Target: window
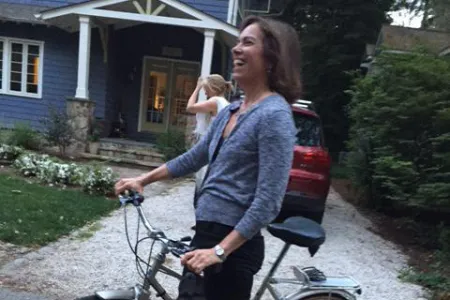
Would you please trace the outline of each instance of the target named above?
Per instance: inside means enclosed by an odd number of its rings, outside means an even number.
[[[297,139],[296,144],[300,146],[304,146],[315,147],[322,145],[321,126],[320,121],[318,118],[305,115],[298,113],[294,113],[294,118],[295,124],[297,128],[297,133],[296,137]]]
[[[21,96],[40,98],[42,91],[42,72],[43,50],[43,43],[35,41],[21,40],[0,37],[0,93]]]

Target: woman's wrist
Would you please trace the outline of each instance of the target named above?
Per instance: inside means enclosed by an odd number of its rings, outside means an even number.
[[[142,187],[144,187],[149,184],[151,183],[151,173],[152,172],[141,175],[137,177],[137,180]]]

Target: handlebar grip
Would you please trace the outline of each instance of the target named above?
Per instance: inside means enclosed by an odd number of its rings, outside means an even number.
[[[131,190],[125,190],[125,191],[121,193],[119,197],[122,204],[133,203],[131,204],[138,205],[144,202],[144,196],[135,191]]]
[[[190,236],[186,236],[182,238],[179,240],[182,242],[188,242],[192,241],[192,237]]]

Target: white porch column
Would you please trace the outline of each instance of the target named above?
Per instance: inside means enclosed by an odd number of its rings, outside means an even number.
[[[79,39],[78,67],[77,87],[76,92],[75,98],[82,99],[89,99],[89,89],[88,91],[89,83],[89,67],[90,61],[91,27],[91,22],[89,17],[84,16],[80,16],[79,19],[80,24]]]
[[[213,56],[214,44],[215,30],[205,30],[204,35],[204,43],[202,60],[201,69],[201,77],[206,77],[206,76],[210,75],[211,71],[212,60]],[[199,97],[199,101],[203,101],[206,99],[206,95],[202,92]]]
[[[201,69],[201,77],[207,77],[211,72],[211,68],[213,55],[214,45],[215,30],[205,30],[204,35],[204,43],[202,60]],[[207,115],[203,113],[196,113],[196,125],[195,132],[200,135],[202,135],[206,133],[208,127],[207,120]],[[202,89],[199,94],[198,102],[206,101],[206,95]]]

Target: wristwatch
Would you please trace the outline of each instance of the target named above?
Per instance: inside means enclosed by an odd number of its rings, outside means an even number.
[[[214,248],[214,250],[216,255],[222,262],[225,261],[226,258],[224,249],[219,245],[216,245]]]

